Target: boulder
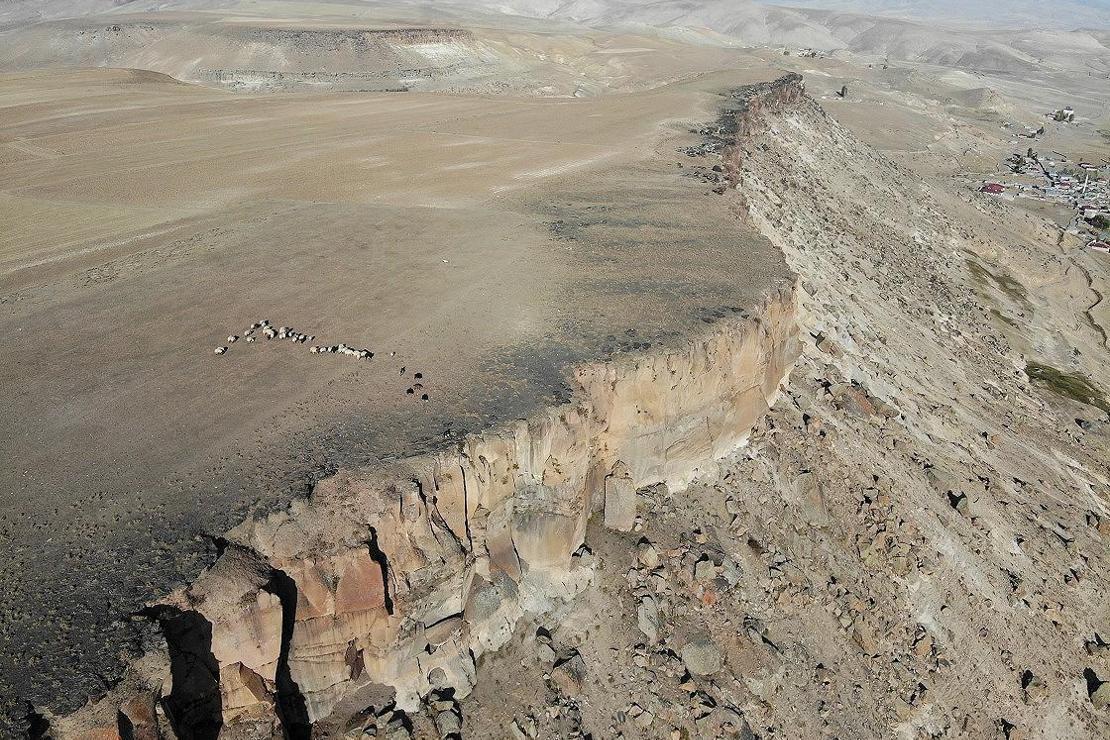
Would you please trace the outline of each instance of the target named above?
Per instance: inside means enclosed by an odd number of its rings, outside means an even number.
[[[645,636],[649,643],[655,644],[659,641],[663,626],[662,618],[657,604],[654,598],[647,596],[642,598],[637,610],[637,623],[640,630]]]
[[[723,666],[723,661],[721,653],[717,646],[706,637],[699,637],[687,643],[681,650],[681,658],[687,669],[692,675],[699,676],[711,675],[721,670]]]
[[[631,531],[635,523],[636,513],[636,491],[629,469],[622,463],[618,462],[614,467],[612,473],[605,478],[604,522],[606,527],[620,531]]]
[[[551,680],[566,696],[575,697],[582,693],[586,672],[585,662],[577,651],[570,656],[557,663],[551,672]]]

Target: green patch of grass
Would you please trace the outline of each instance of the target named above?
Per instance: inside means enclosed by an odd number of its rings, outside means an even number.
[[[1034,309],[1022,284],[1010,276],[995,274],[979,263],[971,260],[967,260],[968,268],[977,284],[985,286],[988,282],[994,284],[1005,294],[1013,300],[1019,303],[1028,311],[1032,312]]]
[[[1088,220],[1088,221],[1092,226],[1101,231],[1105,231],[1110,229],[1110,218],[1100,213]]]
[[[1105,412],[1110,414],[1110,406],[1100,390],[1091,384],[1090,380],[1086,377],[1077,373],[1068,373],[1042,363],[1030,361],[1024,370],[1030,379],[1043,385],[1049,390],[1061,396],[1069,398],[1078,402],[1098,408]]]

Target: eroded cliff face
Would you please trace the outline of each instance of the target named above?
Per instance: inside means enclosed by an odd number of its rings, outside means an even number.
[[[574,368],[571,402],[466,439],[456,446],[368,470],[343,471],[318,483],[310,497],[266,518],[245,522],[225,536],[220,557],[197,581],[149,609],[168,646],[153,649],[114,691],[71,717],[52,719],[52,736],[156,736],[170,727],[178,736],[265,737],[340,734],[370,706],[412,709],[432,690],[450,688],[459,699],[473,687],[477,659],[507,641],[521,616],[543,612],[580,592],[593,576],[593,559],[584,542],[588,519],[602,509],[608,525],[629,530],[636,522],[636,489],[661,483],[675,490],[716,469],[717,461],[738,447],[770,406],[796,355],[794,289],[786,288],[767,296],[760,307],[718,321],[681,345]]]
[[[1025,357],[996,327],[967,267],[967,259],[996,252],[1015,265],[1045,263],[1040,239],[1000,232],[1018,213],[985,214],[866,146],[803,94],[798,77],[738,91],[706,144],[731,177],[724,200],[782,249],[799,278],[797,290],[772,296],[751,316],[722,320],[681,347],[576,370],[572,403],[467,440],[458,447],[384,468],[336,475],[290,510],[236,529],[214,569],[155,611],[170,645],[170,659],[153,657],[128,690],[98,705],[110,733],[118,716],[159,723],[159,710],[196,736],[221,725],[225,737],[361,732],[366,708],[454,702],[469,734],[488,737],[515,727],[532,737],[594,735],[743,737],[748,733],[854,737],[939,735],[1082,737],[1106,734],[1106,674],[1106,413],[1045,395],[1021,370]],[[1101,347],[1072,305],[1028,296],[1040,322],[1082,347]],[[506,683],[530,680],[532,705],[504,708]],[[584,527],[602,509],[609,528],[644,527],[631,536]],[[635,489],[661,482],[675,490],[696,479],[681,496]],[[772,404],[779,380],[796,357],[790,383]],[[1035,345],[1047,332],[1032,322],[1021,326]]]
[[[9,71],[59,66],[151,69],[178,79],[234,90],[258,92],[301,89],[400,90],[480,84],[510,62],[496,44],[465,29],[440,27],[360,28],[270,27],[195,17],[170,20],[146,20],[114,23],[77,19],[47,22],[6,34],[0,52],[0,65]]]

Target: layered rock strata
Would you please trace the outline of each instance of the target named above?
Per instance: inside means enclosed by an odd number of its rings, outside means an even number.
[[[473,685],[476,659],[507,641],[518,619],[575,596],[592,578],[592,559],[584,541],[588,518],[601,509],[623,529],[635,523],[635,490],[658,483],[681,489],[743,443],[752,426],[768,410],[796,355],[794,289],[784,288],[767,296],[752,312],[720,320],[680,346],[576,367],[571,371],[572,401],[465,439],[455,447],[366,470],[343,471],[318,483],[310,497],[264,519],[248,521],[226,534],[219,559],[197,581],[150,608],[147,616],[157,620],[167,645],[152,650],[114,691],[71,717],[52,719],[52,736],[140,736],[253,737],[340,734],[371,706],[417,707],[422,696],[447,687],[463,698]]]

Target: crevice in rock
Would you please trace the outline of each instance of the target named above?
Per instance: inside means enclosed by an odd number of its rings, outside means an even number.
[[[467,540],[466,551],[469,552],[473,550],[473,538],[471,533],[469,513],[469,496],[468,485],[465,467],[460,464],[459,471],[461,476],[463,497],[463,505],[462,509],[463,513],[465,534]]]
[[[297,597],[297,587],[292,578],[283,571],[275,569],[271,578],[265,589],[279,599],[282,610],[282,621],[280,649],[275,678],[277,691],[275,707],[285,737],[290,740],[308,740],[311,736],[311,725],[305,700],[297,682],[293,679],[289,663],[290,650],[296,619]]]
[[[389,566],[387,557],[384,552],[380,549],[378,542],[378,536],[375,527],[370,527],[370,538],[367,543],[369,554],[372,560],[377,563],[381,570],[385,607],[389,615],[394,615],[394,605],[391,595]]]
[[[1106,682],[1099,679],[1095,671],[1088,667],[1084,669],[1083,674],[1086,686],[1088,697],[1093,697],[1094,695],[1101,687]]]
[[[173,690],[161,701],[175,735],[200,740],[217,740],[223,725],[222,712],[223,708],[219,682],[219,664],[212,651],[212,624],[199,612],[182,610],[169,606],[156,606],[144,610],[139,614],[157,621],[167,642]]]
[[[27,731],[29,740],[39,740],[49,737],[50,729],[50,723],[45,716],[36,710],[34,706],[28,703],[27,707],[27,711],[24,717],[25,724]]]
[[[135,728],[131,721],[123,711],[117,711],[117,730],[119,734],[120,740],[135,740]]]
[[[349,678],[353,680],[357,679],[361,676],[365,669],[365,665],[363,651],[357,647],[355,640],[350,640],[345,653],[344,660],[349,669]]]

